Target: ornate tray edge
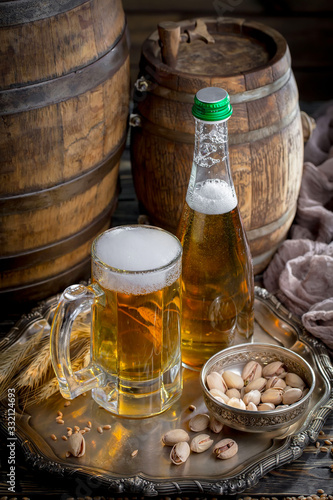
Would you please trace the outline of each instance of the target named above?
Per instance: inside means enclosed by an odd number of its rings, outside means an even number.
[[[328,351],[324,344],[310,335],[304,328],[299,318],[290,313],[275,297],[263,288],[255,287],[255,293],[256,299],[263,301],[273,310],[276,315],[296,328],[298,337],[314,351],[317,364],[327,384],[328,394],[323,400],[318,410],[314,413],[308,426],[296,434],[292,435],[284,449],[274,452],[265,458],[250,466],[242,472],[228,479],[208,481],[202,480],[184,479],[176,481],[153,481],[140,474],[125,478],[110,474],[105,475],[105,471],[101,471],[83,466],[78,469],[73,465],[66,464],[56,457],[53,461],[41,452],[38,446],[33,443],[21,428],[16,428],[16,436],[27,461],[35,468],[67,478],[75,476],[78,482],[82,481],[95,489],[106,489],[112,493],[141,495],[145,496],[202,494],[209,495],[230,495],[240,493],[257,484],[262,477],[272,470],[295,460],[301,456],[306,446],[311,442],[315,442],[328,416],[333,409],[333,368]],[[18,340],[19,334],[35,319],[45,319],[50,316],[51,309],[57,302],[59,296],[42,303],[27,315],[23,316],[10,332],[12,338],[7,340],[12,344]],[[2,417],[0,421],[0,431],[6,435],[6,418]]]

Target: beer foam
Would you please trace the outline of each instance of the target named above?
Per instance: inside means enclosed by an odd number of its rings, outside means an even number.
[[[182,250],[180,243],[174,236],[158,229],[145,226],[122,226],[106,232],[97,240],[94,252],[100,261],[113,269],[94,265],[93,269],[94,275],[101,284],[107,288],[125,293],[144,294],[156,291],[174,282],[180,276],[181,258],[175,265],[174,261]]]
[[[211,179],[196,183],[193,192],[186,195],[186,201],[190,208],[195,211],[209,215],[225,214],[233,210],[237,205],[237,197],[234,188],[229,185],[224,181],[219,179]]]

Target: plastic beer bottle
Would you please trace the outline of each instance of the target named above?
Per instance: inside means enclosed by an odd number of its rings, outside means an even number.
[[[215,353],[234,344],[248,341],[253,332],[254,312],[254,283],[252,259],[246,235],[241,218],[229,163],[228,142],[228,120],[232,113],[228,92],[220,88],[208,87],[198,91],[195,97],[192,111],[195,121],[195,145],[192,168],[185,202],[177,234],[183,246],[182,307],[182,358],[185,365],[198,369]]]

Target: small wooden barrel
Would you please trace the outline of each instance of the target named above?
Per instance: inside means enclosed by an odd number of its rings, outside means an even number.
[[[129,55],[128,32],[121,0],[70,0],[63,2],[22,0],[0,3],[0,33],[2,57],[0,65],[0,301],[9,300],[19,301],[43,298],[82,278],[89,276],[90,250],[91,242],[100,232],[109,227],[112,213],[116,206],[118,191],[118,168],[126,137],[130,87],[129,78]]]
[[[143,43],[139,78],[136,84],[136,114],[132,115],[131,148],[134,184],[139,201],[151,222],[175,233],[181,213],[192,164],[194,140],[194,120],[191,113],[194,95],[201,87],[214,86],[225,88],[231,96],[233,114],[229,121],[229,146],[231,166],[241,212],[251,249],[256,274],[264,269],[279,245],[285,238],[295,215],[303,164],[303,140],[297,87],[291,68],[290,54],[286,41],[279,33],[263,24],[230,18],[206,19],[180,22],[180,43],[175,55],[174,44],[168,62],[164,57],[168,44],[160,42],[158,30]],[[176,30],[170,24],[173,35]]]

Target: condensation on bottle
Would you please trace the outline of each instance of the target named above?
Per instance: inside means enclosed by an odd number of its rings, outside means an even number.
[[[211,87],[199,90],[196,94],[192,111],[195,122],[195,144],[192,168],[185,202],[177,233],[183,247],[182,296],[182,358],[185,365],[198,370],[215,353],[235,344],[249,341],[253,333],[254,313],[254,283],[252,259],[246,235],[241,218],[229,163],[228,142],[228,120],[232,113],[229,97],[225,89]]]

